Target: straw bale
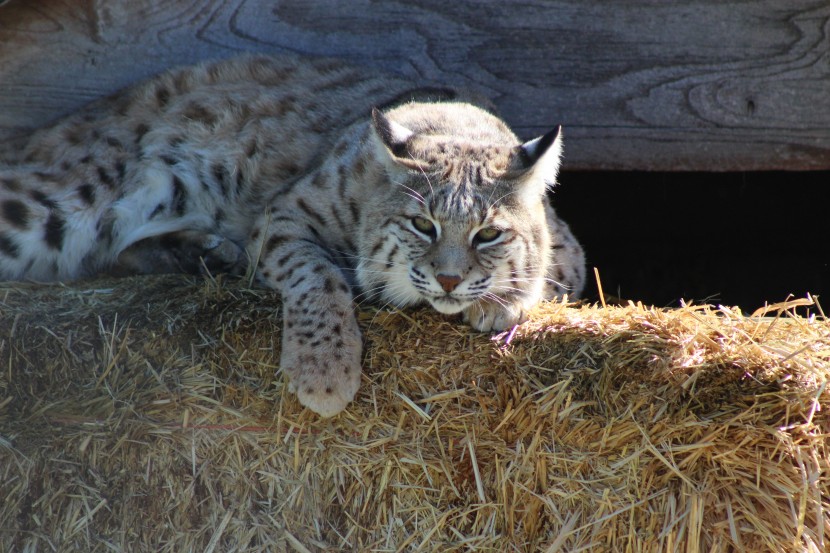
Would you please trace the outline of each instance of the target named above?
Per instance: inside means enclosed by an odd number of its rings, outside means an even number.
[[[74,286],[10,284],[0,287],[0,498],[0,551],[507,551],[824,551],[830,539],[830,464],[827,384],[830,373],[830,324],[822,317],[796,315],[797,301],[748,317],[736,309],[703,306],[657,309],[635,304],[608,308],[550,303],[539,307],[527,323],[495,339],[428,310],[393,311],[364,308],[359,314],[366,341],[363,383],[356,401],[341,416],[324,420],[303,409],[288,392],[279,368],[280,305],[271,292],[246,288],[242,283],[169,276],[92,281]]]

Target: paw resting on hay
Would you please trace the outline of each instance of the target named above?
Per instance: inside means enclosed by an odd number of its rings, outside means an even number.
[[[178,276],[90,282],[76,287],[8,285],[2,290],[0,355],[0,550],[108,551],[112,550],[427,551],[621,551],[822,551],[830,541],[826,387],[830,366],[830,323],[791,316],[748,318],[730,310],[567,307],[560,304],[543,305],[504,343],[427,311],[363,311],[360,317],[366,343],[363,377],[356,401],[341,416],[323,421],[300,406],[277,371],[280,324],[276,300],[268,291],[247,289],[235,282],[199,282]]]

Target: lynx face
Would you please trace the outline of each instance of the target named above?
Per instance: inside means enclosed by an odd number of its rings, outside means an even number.
[[[558,132],[521,146],[510,133],[487,133],[482,136],[445,136],[434,131],[420,133],[375,113],[375,131],[384,148],[379,148],[379,155],[385,155],[390,188],[389,209],[396,212],[384,219],[379,229],[372,229],[376,240],[363,240],[375,246],[364,254],[358,270],[358,277],[364,290],[374,290],[382,301],[401,306],[427,302],[440,313],[453,314],[488,304],[507,308],[518,303],[523,309],[540,300],[548,263],[550,238],[546,222],[546,180],[554,181],[559,154]],[[474,113],[462,107],[462,115],[493,125],[492,116],[480,110]],[[454,123],[455,130],[470,128],[469,120]]]

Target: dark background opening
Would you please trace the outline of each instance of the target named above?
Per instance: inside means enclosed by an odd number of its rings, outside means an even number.
[[[827,185],[830,181],[830,172],[661,173],[637,172],[562,172],[552,199],[557,212],[567,221],[586,250],[589,274],[584,297],[592,302],[599,299],[592,268],[598,267],[605,295],[660,306],[678,306],[680,299],[739,307],[750,312],[767,303],[783,302],[789,294],[804,298],[808,292],[821,297],[819,301],[826,313],[830,304],[830,240]]]

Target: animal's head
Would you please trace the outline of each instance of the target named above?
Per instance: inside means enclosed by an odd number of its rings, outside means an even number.
[[[408,104],[385,114],[374,110],[372,125],[373,151],[383,168],[389,194],[378,193],[384,203],[374,211],[369,240],[364,240],[357,277],[365,292],[398,306],[429,302],[439,313],[457,313],[479,301],[503,302],[512,296],[538,295],[546,269],[550,240],[546,219],[546,189],[556,181],[561,151],[559,128],[522,145],[501,120],[470,104]]]

